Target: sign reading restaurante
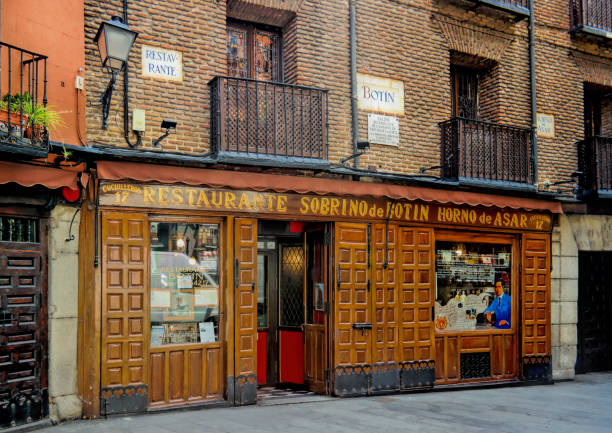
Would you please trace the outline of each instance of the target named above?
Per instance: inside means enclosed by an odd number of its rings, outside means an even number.
[[[100,188],[100,205],[106,206],[155,207],[173,209],[234,212],[298,216],[323,218],[332,217],[355,219],[388,219],[394,221],[414,222],[493,227],[526,230],[551,230],[552,217],[548,214],[509,210],[500,210],[489,208],[480,208],[403,200],[394,200],[383,198],[326,196],[302,194],[229,190],[179,185],[148,185],[102,182]]]

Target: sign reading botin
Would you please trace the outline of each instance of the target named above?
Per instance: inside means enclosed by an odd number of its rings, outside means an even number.
[[[381,113],[395,115],[404,115],[404,85],[402,81],[395,80],[357,73],[357,85],[358,107],[361,110],[371,111]]]

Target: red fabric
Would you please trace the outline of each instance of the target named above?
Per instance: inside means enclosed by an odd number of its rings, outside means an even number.
[[[257,337],[257,380],[258,384],[266,384],[267,380],[267,332],[266,331],[262,332],[258,332]]]
[[[245,190],[306,193],[382,197],[393,199],[420,200],[430,202],[491,206],[502,208],[549,211],[555,213],[563,213],[559,202],[554,201],[479,193],[444,189],[435,189],[420,187],[319,178],[218,170],[171,166],[162,166],[125,162],[99,161],[98,166],[98,175],[100,179],[109,180],[129,179],[143,182],[178,183],[197,186],[202,185],[217,188],[229,188]]]
[[[285,383],[304,384],[304,334],[300,331],[285,331],[281,330],[280,333],[280,382]]]
[[[55,189],[63,187],[67,187],[75,190],[79,188],[77,181],[78,172],[73,172],[65,170],[42,166],[22,164],[9,162],[0,162],[0,184],[4,184],[13,182],[28,187],[36,185],[42,185],[51,189]]]

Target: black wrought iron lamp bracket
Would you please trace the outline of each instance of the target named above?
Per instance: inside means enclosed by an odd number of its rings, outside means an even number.
[[[115,87],[116,79],[117,75],[116,71],[111,69],[111,74],[112,72],[111,78],[104,93],[102,94],[100,99],[102,106],[102,129],[105,130],[107,129],[107,121],[109,113],[110,105],[113,91]]]

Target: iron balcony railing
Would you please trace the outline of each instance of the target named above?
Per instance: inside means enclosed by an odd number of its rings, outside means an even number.
[[[597,30],[603,30],[604,32],[612,32],[612,8],[610,0],[570,0],[570,10],[572,31]]]
[[[532,150],[531,129],[501,125],[490,122],[460,118],[454,118],[439,124],[441,131],[441,173],[443,178],[478,182],[485,181],[512,182],[524,184],[533,184],[534,180],[532,161]]]
[[[582,191],[597,191],[601,192],[606,191],[612,192],[612,137],[593,136],[577,143],[579,168],[582,173],[580,184]]]
[[[226,153],[238,154],[248,158],[255,157],[274,157],[281,161],[291,159],[295,161],[328,160],[328,91],[314,88],[239,78],[217,77],[210,82],[211,90],[211,150],[213,154]]]
[[[48,131],[44,125],[46,113],[47,97],[47,57],[0,41],[0,150],[10,147],[28,148],[47,151],[49,142]]]

